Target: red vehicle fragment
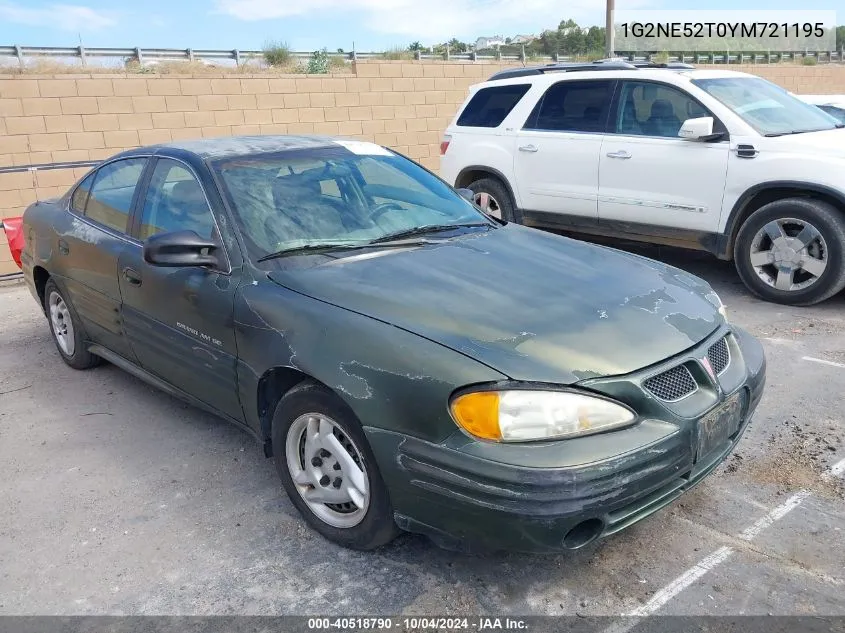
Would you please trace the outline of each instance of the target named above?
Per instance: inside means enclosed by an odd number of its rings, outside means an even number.
[[[22,217],[16,217],[14,218],[7,218],[0,221],[0,227],[5,231],[9,247],[11,251],[13,259],[19,268],[21,267],[21,253],[24,247],[24,237],[22,223]]]

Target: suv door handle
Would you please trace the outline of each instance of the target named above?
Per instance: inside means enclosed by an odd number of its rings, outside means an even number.
[[[518,147],[519,151],[533,153],[539,152],[538,148],[534,145],[530,144],[529,145],[525,145]]]
[[[140,286],[142,283],[142,279],[139,273],[135,270],[129,267],[125,267],[122,272],[123,276],[130,285],[136,286]]]
[[[57,244],[59,253],[63,255],[69,255],[69,247],[67,242],[63,239],[59,239]]]
[[[613,152],[608,152],[606,157],[626,160],[631,158],[632,156],[630,153],[624,150]]]

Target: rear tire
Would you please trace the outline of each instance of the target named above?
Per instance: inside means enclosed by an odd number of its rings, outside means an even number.
[[[522,217],[513,200],[507,188],[499,179],[492,177],[486,177],[470,183],[467,187],[475,193],[474,202],[488,214],[499,219],[509,222],[522,223]]]
[[[741,279],[754,294],[766,300],[787,305],[806,306],[821,302],[845,289],[845,218],[840,210],[825,202],[807,198],[790,198],[769,203],[752,213],[741,226],[736,238],[734,250],[735,265]]]
[[[275,411],[272,426],[272,441],[275,464],[283,485],[290,499],[310,525],[325,538],[346,547],[361,550],[375,549],[393,540],[399,532],[394,520],[389,495],[361,426],[353,412],[331,391],[312,382],[304,382],[282,397]]]
[[[52,336],[60,355],[66,364],[75,369],[82,370],[91,368],[101,363],[102,359],[87,350],[84,334],[80,320],[69,302],[53,280],[49,279],[45,284],[44,295],[44,309],[49,323]]]

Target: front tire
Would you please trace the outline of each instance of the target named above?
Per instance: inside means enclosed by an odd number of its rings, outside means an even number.
[[[807,198],[791,198],[770,203],[753,212],[739,229],[734,248],[735,265],[741,279],[754,294],[766,300],[787,305],[807,306],[823,301],[845,288],[845,218],[840,210],[825,202]]]
[[[474,192],[474,203],[489,215],[508,222],[521,223],[522,218],[506,186],[498,178],[487,177],[475,181],[469,184],[468,188]]]
[[[272,441],[275,464],[283,485],[290,499],[310,525],[327,539],[351,549],[370,550],[390,542],[398,533],[388,493],[360,424],[350,409],[329,390],[317,384],[307,382],[296,387],[282,398],[275,411],[272,429]]]
[[[85,339],[80,322],[67,299],[52,279],[45,284],[44,295],[44,309],[48,319],[52,336],[60,355],[66,364],[75,369],[83,370],[91,368],[101,363],[101,358],[90,353],[85,346]]]

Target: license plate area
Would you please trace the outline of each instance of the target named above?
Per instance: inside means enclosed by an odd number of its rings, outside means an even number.
[[[732,396],[721,405],[700,419],[697,426],[696,462],[705,457],[722,445],[738,431],[745,407],[747,396],[744,390]]]

